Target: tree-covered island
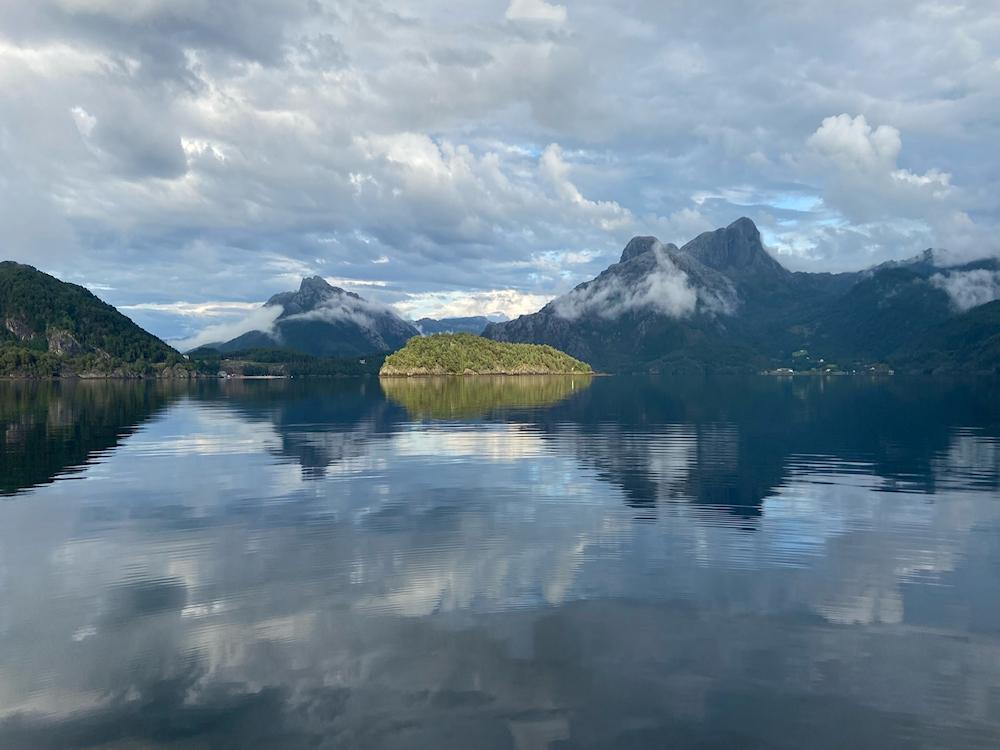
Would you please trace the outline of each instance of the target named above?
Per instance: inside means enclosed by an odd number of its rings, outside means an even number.
[[[478,375],[535,375],[592,373],[591,366],[549,346],[492,341],[472,334],[438,334],[430,336],[411,338],[403,348],[387,357],[380,371],[380,376]]]

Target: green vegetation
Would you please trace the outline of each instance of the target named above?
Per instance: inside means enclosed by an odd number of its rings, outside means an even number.
[[[494,341],[470,334],[438,334],[432,336],[411,338],[404,348],[388,356],[379,374],[383,376],[455,375],[481,374],[502,375],[534,375],[592,373],[591,367],[550,346],[531,344],[513,344]]]
[[[470,378],[458,376],[445,376],[421,378],[386,378],[381,381],[382,388],[388,398],[404,407],[412,417],[419,419],[461,419],[485,417],[499,410],[537,408],[550,406],[588,388],[593,377],[588,373],[579,375],[489,376]]]
[[[164,381],[101,381],[61,380],[18,380],[0,383],[0,496],[14,493],[21,489],[49,482],[60,473],[78,470],[96,452],[106,450],[118,444],[122,438],[174,400],[188,386]]]
[[[893,361],[897,366],[907,370],[925,373],[983,373],[1000,374],[1000,299],[971,309],[927,330],[921,338],[909,342],[894,354]]]
[[[213,348],[202,347],[187,353],[193,365],[201,374],[214,376],[221,372],[234,377],[336,377],[373,375],[377,374],[385,358],[385,354],[375,354],[363,357],[318,357],[287,349],[273,348],[256,348],[224,354]]]
[[[189,372],[181,355],[81,286],[65,283],[32,267],[12,262],[0,262],[0,376],[48,377],[73,375],[134,377],[167,374],[172,377],[185,376]]]

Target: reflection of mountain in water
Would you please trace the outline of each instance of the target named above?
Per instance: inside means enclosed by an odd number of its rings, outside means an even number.
[[[278,455],[298,462],[306,479],[318,479],[325,476],[330,466],[365,456],[370,452],[373,442],[389,438],[404,417],[399,409],[384,399],[377,380],[346,378],[342,379],[247,381],[229,381],[221,388],[213,384],[199,390],[199,400],[218,403],[238,413],[240,417],[253,422],[266,422],[272,426],[281,442]]]
[[[592,379],[589,375],[551,375],[547,376],[495,376],[408,378],[385,378],[381,380],[382,389],[390,400],[403,406],[414,419],[472,419],[485,417],[508,410],[541,408],[548,407],[588,388]]]
[[[996,387],[934,384],[932,401],[919,383],[758,379],[722,382],[604,378],[547,410],[500,411],[479,425],[416,425],[370,381],[196,383],[197,409],[178,408],[182,420],[222,413],[257,426],[280,456],[317,470],[359,457],[387,458],[376,475],[362,473],[298,494],[299,482],[272,487],[274,462],[252,444],[242,457],[205,450],[204,471],[184,470],[159,493],[145,494],[148,473],[163,458],[138,450],[139,470],[93,489],[75,482],[59,503],[7,502],[0,537],[5,575],[0,746],[7,747],[686,747],[877,747],[902,737],[915,747],[995,746],[1000,618],[997,591],[997,439],[1000,410]],[[771,496],[757,534],[741,534],[732,523],[706,523],[697,503],[721,504],[751,516]],[[616,503],[619,487],[635,505],[681,500],[652,524],[632,524]],[[875,493],[899,488],[939,494],[929,497]],[[174,526],[177,506],[196,510]],[[238,437],[219,432],[220,446]]]
[[[694,380],[620,377],[603,379],[579,397],[536,416],[547,439],[572,444],[579,457],[625,491],[631,504],[642,507],[677,499],[724,507],[739,515],[758,516],[764,499],[793,474],[849,473],[861,467],[880,478],[879,490],[933,492],[949,472],[964,472],[962,483],[974,482],[984,489],[1000,487],[1000,468],[984,472],[981,460],[963,456],[961,436],[955,434],[955,425],[992,434],[1000,433],[1000,395],[997,388],[968,383],[934,384],[935,400],[927,401],[919,381],[879,382],[857,379],[779,381],[775,379]]]
[[[406,419],[480,419],[532,426],[543,441],[554,441],[560,452],[568,450],[625,493],[630,506],[651,509],[662,502],[689,501],[749,518],[760,516],[763,501],[796,475],[822,481],[822,474],[858,472],[875,476],[878,490],[932,492],[951,474],[962,471],[961,483],[987,489],[1000,487],[1000,468],[984,471],[984,457],[967,455],[964,445],[983,446],[975,432],[1000,433],[1000,393],[981,384],[934,383],[935,399],[929,403],[919,382],[905,380],[803,379],[790,382],[770,378],[712,379],[546,377],[494,377],[363,380],[228,384],[224,400],[248,418],[270,421],[282,441],[281,454],[299,461],[307,477],[324,477],[329,466],[365,456],[375,442],[390,437]],[[965,439],[954,431],[956,424],[971,432]]]
[[[22,489],[50,482],[60,473],[80,470],[99,453],[118,445],[121,440],[176,398],[178,392],[171,383],[144,381],[68,381],[16,381],[0,384],[0,494],[11,494]]]
[[[275,434],[268,450],[299,465],[305,478],[323,478],[331,467],[371,459],[374,451],[413,419],[479,420],[525,426],[517,439],[537,438],[560,453],[570,453],[624,492],[629,505],[649,509],[668,501],[694,502],[751,518],[760,514],[763,500],[795,477],[821,482],[823,473],[859,473],[883,491],[935,492],[943,483],[990,490],[1000,488],[1000,442],[989,437],[1000,434],[1000,385],[933,382],[934,399],[927,399],[925,384],[910,380],[873,381],[855,378],[829,380],[614,378],[550,376],[402,379],[371,379],[198,382],[191,385],[142,382],[29,382],[4,384],[0,391],[0,494],[50,481],[60,472],[84,466],[184,392],[208,408],[218,407]],[[493,431],[490,439],[503,442],[506,433]]]

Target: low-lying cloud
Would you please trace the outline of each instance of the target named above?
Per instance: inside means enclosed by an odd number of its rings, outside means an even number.
[[[253,330],[268,334],[278,346],[282,343],[281,324],[313,321],[333,324],[346,322],[360,327],[373,337],[379,337],[379,324],[383,325],[391,319],[404,326],[406,322],[393,308],[350,293],[333,293],[325,302],[314,309],[284,316],[285,308],[280,304],[264,304],[254,307],[240,317],[207,326],[193,336],[172,340],[171,344],[183,351],[214,343],[223,343]],[[146,310],[175,306],[171,305],[141,304],[131,308]],[[201,312],[205,315],[221,314],[224,310],[213,309]],[[193,311],[205,306],[188,305]]]
[[[376,319],[390,317],[398,321],[403,322],[391,308],[365,299],[360,297],[347,294],[336,294],[328,299],[325,303],[312,310],[283,317],[281,322],[298,322],[313,321],[329,323],[338,323],[345,322],[352,323],[367,329],[373,329],[376,323]]]
[[[931,278],[932,284],[946,291],[957,309],[964,311],[995,300],[1000,299],[1000,272],[986,269],[975,269],[974,270],[937,274]]]
[[[630,286],[618,275],[608,274],[585,286],[579,287],[555,301],[552,306],[558,316],[568,319],[591,316],[613,319],[637,310],[650,310],[673,318],[684,318],[696,312],[700,302],[703,312],[727,314],[732,312],[735,301],[713,291],[696,286],[685,272],[677,266],[660,245],[650,251],[655,254],[656,266],[634,286]]]
[[[282,311],[281,306],[270,306],[264,305],[253,310],[241,318],[207,326],[193,336],[168,342],[180,351],[186,351],[213,343],[222,343],[248,332],[256,330],[270,332],[274,330],[274,325]]]
[[[393,305],[407,319],[418,319],[422,317],[441,318],[468,317],[483,315],[487,316],[509,318],[536,312],[551,300],[551,296],[524,293],[514,289],[498,289],[486,291],[451,291],[409,295],[407,299]]]

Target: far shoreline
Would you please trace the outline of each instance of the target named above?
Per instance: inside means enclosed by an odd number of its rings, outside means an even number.
[[[400,379],[421,378],[432,378],[451,377],[455,378],[478,377],[542,377],[553,376],[564,377],[569,376],[582,377],[606,376],[610,373],[559,371],[561,372],[546,371],[548,372],[467,372],[463,373],[435,372],[389,373],[378,373],[379,379],[388,378]]]

